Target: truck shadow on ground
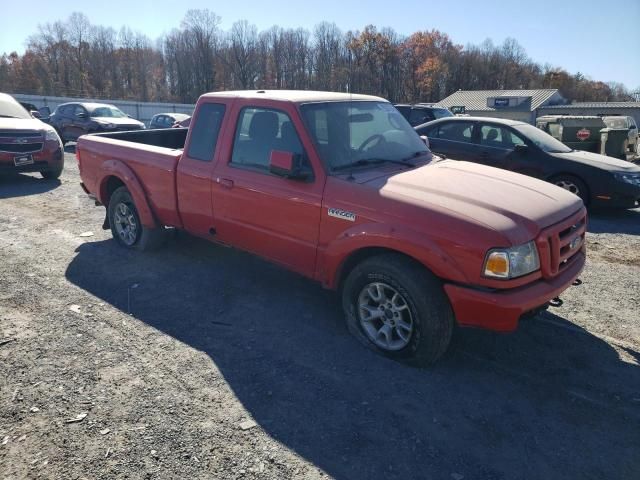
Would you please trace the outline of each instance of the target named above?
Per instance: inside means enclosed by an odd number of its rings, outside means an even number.
[[[546,322],[529,320],[513,335],[497,335],[489,332],[461,330],[444,361],[429,369],[410,368],[380,357],[360,346],[346,331],[337,297],[311,282],[250,255],[180,234],[162,251],[150,254],[125,251],[110,240],[83,244],[66,270],[66,279],[104,301],[209,356],[255,421],[274,439],[337,479],[408,478],[449,478],[456,472],[466,479],[567,478],[633,478],[638,472],[637,454],[640,437],[637,387],[640,383],[640,369],[632,357],[624,360],[612,346],[558,316],[546,314]],[[138,284],[128,303],[127,289]]]
[[[634,209],[632,210],[594,210],[589,212],[589,220],[588,231],[594,233],[606,233],[640,235],[640,209]]]
[[[58,179],[52,180],[47,180],[34,176],[23,174],[14,174],[10,175],[0,175],[0,199],[18,197],[41,194],[59,187],[62,182]]]

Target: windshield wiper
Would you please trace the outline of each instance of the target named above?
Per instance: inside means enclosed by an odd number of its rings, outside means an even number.
[[[399,160],[376,158],[370,158],[366,159],[360,159],[356,161],[351,163],[338,166],[332,168],[332,171],[340,171],[356,167],[370,165],[375,165],[385,163],[391,163],[405,166],[410,167],[415,167],[416,165],[406,160]]]

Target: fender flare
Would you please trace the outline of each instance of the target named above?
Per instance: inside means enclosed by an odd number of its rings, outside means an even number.
[[[107,179],[112,176],[117,178],[122,181],[132,196],[141,221],[142,225],[148,228],[157,228],[159,225],[147,199],[146,194],[140,182],[132,169],[123,162],[119,160],[110,159],[104,162],[101,166],[101,180],[99,186],[99,201],[107,207],[106,191]]]
[[[421,264],[439,278],[460,283],[468,283],[468,280],[457,262],[433,241],[424,235],[409,228],[383,224],[358,224],[342,232],[338,238],[330,243],[323,251],[319,252],[319,264],[321,269],[318,273],[318,277],[327,288],[333,289],[337,288],[347,260],[359,251],[369,248],[381,248],[406,255]]]

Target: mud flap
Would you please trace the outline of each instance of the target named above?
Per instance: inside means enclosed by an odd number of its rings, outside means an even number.
[[[110,224],[108,215],[108,211],[105,207],[105,218],[102,227],[103,230],[109,230],[110,228]]]

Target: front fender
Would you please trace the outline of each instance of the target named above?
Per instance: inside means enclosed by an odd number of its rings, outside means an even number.
[[[123,162],[119,160],[106,160],[101,166],[101,177],[98,200],[106,206],[108,203],[108,197],[107,186],[108,178],[114,176],[121,180],[129,191],[132,196],[142,224],[146,227],[151,228],[158,228],[158,223],[155,216],[152,211],[141,183],[131,168]]]
[[[320,260],[319,278],[326,287],[335,289],[342,274],[342,269],[348,258],[360,250],[370,248],[380,248],[405,254],[422,264],[434,274],[440,278],[455,282],[468,283],[468,280],[455,260],[449,255],[432,239],[409,228],[375,223],[377,224],[362,224],[356,225],[345,231],[336,239],[329,243],[323,251],[319,252]]]

